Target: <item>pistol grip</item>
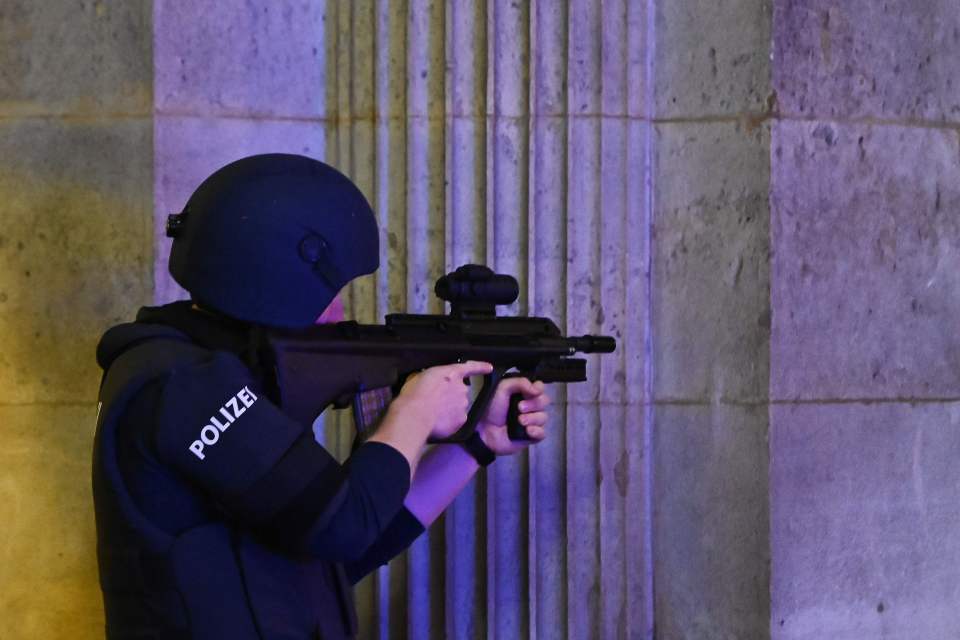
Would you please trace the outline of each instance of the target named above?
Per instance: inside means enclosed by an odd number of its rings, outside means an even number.
[[[509,439],[515,441],[526,441],[531,439],[527,432],[526,427],[519,422],[520,411],[519,404],[523,399],[522,394],[514,393],[510,398],[506,423]]]

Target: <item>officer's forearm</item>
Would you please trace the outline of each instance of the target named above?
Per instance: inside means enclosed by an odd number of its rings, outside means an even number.
[[[421,415],[417,407],[412,405],[401,398],[397,398],[391,405],[384,417],[381,424],[374,434],[369,437],[368,441],[385,443],[398,451],[408,460],[412,480],[430,432],[432,421],[430,416]]]
[[[426,528],[434,521],[458,495],[479,469],[479,465],[473,457],[459,445],[437,445],[424,455],[414,476],[410,489],[403,504]]]
[[[381,536],[369,547],[361,558],[352,562],[346,563],[344,567],[351,584],[355,584],[366,575],[378,567],[387,563],[393,558],[410,546],[412,542],[424,532],[424,527],[408,509],[401,509]]]
[[[388,444],[367,442],[358,448],[342,466],[346,473],[338,492],[337,509],[331,513],[322,513],[315,517],[310,528],[298,537],[299,549],[316,556],[342,562],[357,561],[380,537],[402,507],[402,503],[410,487],[408,465],[402,455]],[[291,530],[297,521],[296,517],[286,525]]]

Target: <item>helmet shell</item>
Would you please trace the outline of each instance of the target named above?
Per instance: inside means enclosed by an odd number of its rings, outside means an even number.
[[[172,227],[174,239],[168,264],[171,275],[199,303],[242,321],[277,327],[305,327],[313,323],[345,284],[354,278],[375,271],[379,263],[379,240],[375,214],[359,189],[343,174],[326,164],[304,156],[285,154],[264,154],[240,159],[216,171],[197,188]]]

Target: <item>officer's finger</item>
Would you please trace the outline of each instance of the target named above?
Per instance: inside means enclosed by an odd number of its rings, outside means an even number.
[[[501,383],[501,390],[511,395],[519,393],[525,397],[529,397],[534,394],[534,384],[526,378],[517,376],[505,378]]]
[[[539,411],[545,409],[551,402],[551,398],[546,393],[542,393],[534,396],[529,396],[519,403],[518,407],[521,412]]]
[[[531,426],[526,428],[527,435],[530,439],[536,442],[542,441],[546,436],[546,432],[544,428],[539,426]]]
[[[524,396],[528,399],[539,397],[543,396],[546,388],[543,382],[538,380],[538,381],[531,383],[524,391]],[[549,399],[546,400],[549,404]]]
[[[493,365],[491,363],[478,361],[468,361],[455,365],[458,371],[458,375],[462,377],[467,377],[477,375],[486,375],[492,373],[493,369]]]
[[[546,425],[548,418],[548,413],[540,411],[539,412],[525,413],[518,416],[518,419],[521,424],[525,426],[542,426]]]

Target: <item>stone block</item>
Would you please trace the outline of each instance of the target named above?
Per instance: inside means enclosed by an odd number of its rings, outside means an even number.
[[[443,313],[444,303],[434,294],[434,282],[446,272],[446,233],[445,229],[446,197],[444,121],[412,118],[406,121],[406,142],[407,146],[405,183],[406,195],[403,207],[405,215],[405,229],[406,313]],[[490,142],[488,150],[499,144],[505,150],[497,152],[500,158],[509,151],[509,137],[496,137],[497,143]],[[516,191],[504,189],[506,198]],[[487,264],[496,267],[494,260],[488,260]],[[492,131],[488,131],[488,136],[493,140]],[[503,162],[498,160],[493,170]]]
[[[448,549],[455,549],[455,553],[449,553],[446,559],[445,588],[448,594],[445,629],[448,637],[469,638],[481,635],[486,623],[486,598],[484,578],[488,570],[488,557],[483,525],[486,509],[483,499],[489,476],[481,480],[479,476],[468,484],[444,513],[445,543]],[[497,569],[493,567],[492,572],[498,573]]]
[[[526,142],[529,132],[524,122],[510,118],[490,120],[488,125],[487,152],[487,204],[486,215],[480,219],[480,224],[486,226],[488,265],[497,271],[513,275],[524,283],[528,257],[529,220],[527,215],[528,191],[524,169],[529,161],[529,152]],[[503,307],[503,313],[514,314],[528,305],[527,292],[521,289],[517,302]]]
[[[527,598],[530,603],[530,637],[543,638],[562,638],[567,618],[567,509],[567,428],[563,407],[566,397],[561,387],[552,394],[554,401],[546,439],[529,449],[528,533],[529,537],[527,552],[530,556],[529,593]]]
[[[601,405],[599,428],[599,478],[600,582],[602,595],[600,637],[613,640],[642,637],[649,625],[647,603],[651,595],[647,581],[649,542],[646,532],[651,525],[645,498],[651,488],[647,480],[646,466],[650,456],[644,456],[645,407],[638,405],[629,406]]]
[[[486,66],[481,63],[487,45],[486,38],[486,6],[475,3],[452,3],[448,5],[446,17],[448,33],[445,45],[447,98],[446,115],[452,118],[454,127],[458,118],[481,117],[485,114],[486,77]]]
[[[769,130],[764,126],[751,130],[741,123],[658,124],[654,164],[653,263],[653,388],[655,399],[709,400],[713,399],[762,400],[767,396],[769,361],[769,230],[768,205],[769,171]]]
[[[527,489],[528,469],[526,457],[521,455],[497,461],[485,473],[485,517],[486,537],[480,541],[484,548],[486,571],[474,578],[486,577],[485,594],[478,594],[488,605],[486,620],[489,637],[518,638],[529,637],[529,579],[531,558],[528,554],[529,540],[528,493]]]
[[[960,55],[960,15],[955,0],[896,0],[881,2],[869,0],[849,0],[843,3],[832,0],[776,0],[774,14],[774,58],[773,81],[782,111],[787,114],[825,118],[862,118],[867,117],[960,122],[960,84],[957,80],[957,60]]]
[[[11,120],[0,123],[0,244],[0,368],[0,403],[59,402],[93,401],[101,375],[95,363],[95,347],[102,332],[111,325],[129,319],[131,311],[151,298],[151,141],[149,120],[75,121],[45,119]]]
[[[769,586],[767,406],[748,407],[725,405],[677,406],[658,405],[654,410],[653,513],[652,532],[657,638],[664,640],[692,638],[730,638],[750,640],[769,638]]]
[[[511,118],[522,118],[528,113],[529,101],[530,34],[529,30],[530,10],[529,3],[520,3],[509,0],[492,0],[488,5],[488,32],[489,36],[487,60],[489,79],[487,99],[488,115]],[[442,60],[434,60],[434,64],[442,64]]]
[[[937,398],[960,396],[960,339],[955,322],[960,310],[960,222],[955,214],[960,206],[960,165],[957,161],[958,135],[951,130],[813,122],[778,121],[773,130],[771,195],[773,248],[771,297],[773,309],[771,394],[776,399]]]
[[[601,111],[604,115],[641,116],[645,114],[646,61],[647,11],[643,4],[626,0],[618,0],[610,3],[603,3],[601,15]]]
[[[566,335],[601,334],[601,323],[606,320],[602,303],[602,274],[601,254],[602,232],[601,205],[602,185],[601,180],[603,163],[601,118],[573,118],[568,125],[568,145],[578,153],[568,154],[566,236],[566,325]],[[600,362],[598,357],[587,357],[587,381],[570,386],[568,393],[571,401],[589,403],[596,401],[600,394]]]
[[[146,115],[152,110],[151,2],[94,2],[8,0],[0,8],[0,115],[96,114],[111,113]]]
[[[565,55],[568,35],[566,18],[560,5],[548,3],[534,3],[530,10],[530,87],[531,97],[530,108],[532,115],[536,117],[550,116],[562,117],[567,111],[566,87],[567,63]],[[532,145],[532,149],[536,150],[536,145]]]
[[[324,44],[326,3],[272,3],[268,2],[191,4],[166,0],[156,0],[154,10],[156,107],[162,113],[204,115],[218,114],[321,118],[326,114],[325,94],[328,78]]]
[[[254,154],[276,152],[295,153],[323,159],[325,147],[325,129],[321,122],[224,118],[185,118],[157,116],[155,123],[155,160],[156,164],[154,236],[156,240],[154,273],[157,303],[164,303],[189,296],[170,277],[167,268],[171,241],[164,235],[167,214],[181,211],[192,193],[203,180],[217,169],[235,160]]]
[[[406,63],[403,69],[406,77],[406,93],[405,116],[414,119],[443,117],[446,109],[446,77],[445,60],[446,46],[445,7],[442,3],[420,2],[412,2],[406,12]],[[491,11],[495,11],[495,6],[490,6]]]
[[[695,0],[687,2],[657,0],[655,24],[656,52],[653,67],[654,115],[659,118],[716,116],[765,111],[770,97],[770,60],[771,0]]]
[[[601,513],[601,506],[616,507],[603,499],[602,468],[600,464],[601,414],[598,405],[569,402],[566,408],[566,466],[564,479],[566,486],[566,571],[567,593],[566,621],[568,637],[585,638],[602,628],[601,607],[617,600],[616,594],[603,592],[602,536],[611,533],[604,528]],[[572,399],[573,394],[568,392],[568,398]],[[608,423],[607,428],[616,427]]]
[[[75,638],[82,640],[104,637],[102,603],[98,581],[93,505],[90,479],[93,436],[95,428],[96,406],[91,402],[85,405],[46,405],[0,406],[0,436],[4,444],[0,451],[0,520],[5,524],[0,529],[0,617],[3,637],[12,640],[39,638]]]
[[[648,260],[645,185],[640,167],[645,140],[645,123],[634,120],[603,118],[601,122],[601,154],[599,175],[600,203],[593,221],[600,234],[600,263],[597,280],[600,294],[595,327],[598,333],[612,336],[618,341],[615,353],[591,357],[600,361],[599,394],[601,401],[613,404],[643,401],[646,390],[645,360],[646,331],[648,327],[648,297],[646,271]]]
[[[388,313],[396,312],[406,308],[406,250],[407,246],[406,207],[407,190],[406,177],[406,128],[396,126],[386,121],[380,121],[377,126],[376,169],[375,190],[370,201],[378,217],[378,225],[380,232],[380,267],[375,275],[377,282],[377,318],[381,319]]]
[[[960,633],[960,611],[955,604],[960,598],[960,485],[957,481],[957,461],[960,453],[960,404],[911,404],[885,403],[881,404],[777,405],[770,408],[770,471],[773,637],[777,640],[892,638],[949,638]]]
[[[567,80],[567,101],[568,113],[578,116],[599,114],[601,105],[602,69],[602,5],[588,0],[575,0],[569,3],[568,23]]]

